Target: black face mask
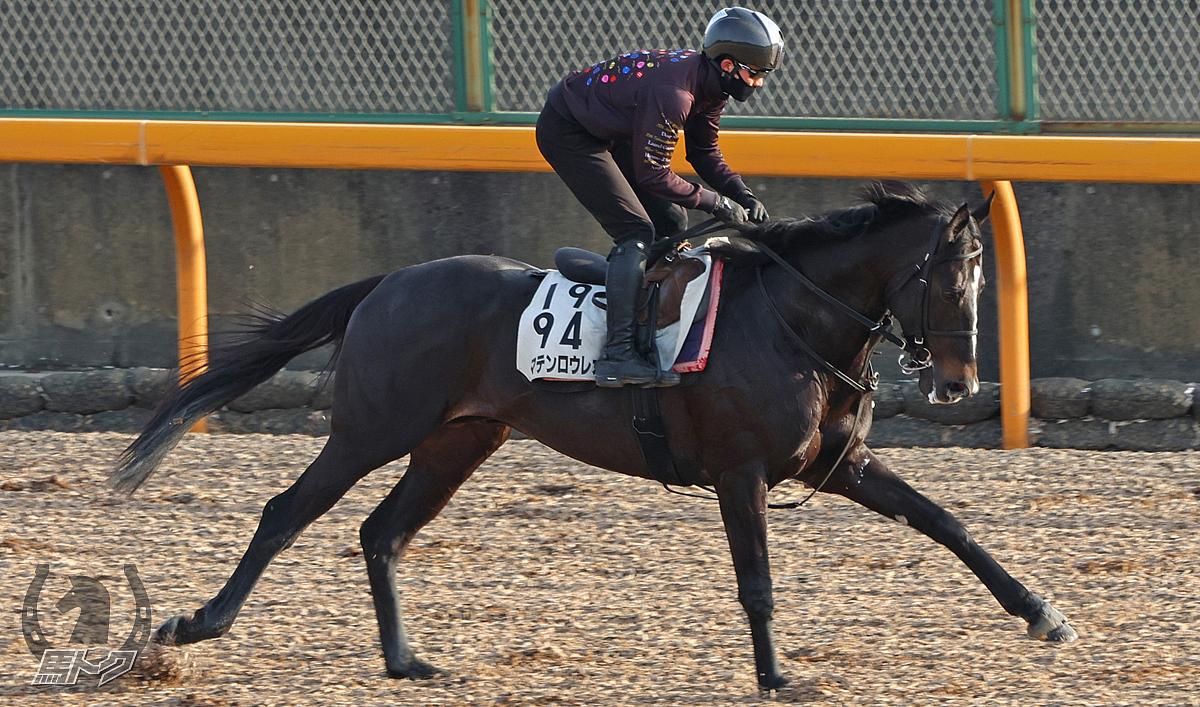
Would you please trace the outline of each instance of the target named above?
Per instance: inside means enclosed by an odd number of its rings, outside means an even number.
[[[719,82],[721,89],[724,93],[740,102],[745,102],[755,91],[758,87],[747,84],[740,76],[736,66],[733,72],[728,72],[721,71],[718,66],[718,72]]]

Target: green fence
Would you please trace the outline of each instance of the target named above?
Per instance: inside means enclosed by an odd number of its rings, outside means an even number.
[[[385,122],[531,123],[547,88],[568,72],[610,55],[634,49],[698,47],[707,18],[720,6],[688,0],[601,0],[585,3],[556,0],[344,0],[337,2],[201,0],[0,0],[0,115]],[[1200,10],[1196,0],[1037,0],[868,0],[764,0],[752,6],[779,21],[787,43],[784,66],[749,103],[732,105],[724,122],[730,126],[811,129],[1006,132],[1069,131],[1200,132]]]

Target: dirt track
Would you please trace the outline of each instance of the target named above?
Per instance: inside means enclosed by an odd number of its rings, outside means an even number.
[[[510,442],[460,491],[446,511],[417,538],[400,578],[412,640],[423,656],[452,675],[417,683],[385,679],[357,532],[358,526],[403,471],[394,464],[367,477],[269,568],[229,636],[140,661],[138,670],[97,691],[94,678],[82,675],[79,688],[29,685],[38,666],[21,637],[20,608],[38,562],[51,562],[53,573],[40,601],[43,629],[54,646],[64,648],[76,615],[53,609],[71,574],[99,575],[112,594],[111,648],[122,642],[132,626],[121,564],[135,562],[152,601],[155,625],[171,614],[197,608],[222,586],[252,534],[265,500],[284,489],[315,455],[323,440],[302,437],[191,435],[133,501],[111,506],[100,484],[127,439],[119,434],[2,433],[0,439],[0,595],[9,618],[0,656],[0,702],[27,705],[375,705],[537,705],[738,704],[764,701],[754,684],[750,644],[715,503],[669,495],[658,486],[580,465],[532,442]],[[1008,616],[951,554],[915,532],[840,499],[820,497],[799,511],[773,510],[770,516],[779,644],[792,686],[768,699],[836,705],[1200,705],[1200,454],[952,450],[884,450],[883,456],[913,484],[954,512],[1011,572],[1069,616],[1082,639],[1066,646],[1048,646],[1024,637],[1024,622]],[[799,500],[802,489],[785,485],[772,500]],[[164,679],[148,680],[145,667],[175,669]]]

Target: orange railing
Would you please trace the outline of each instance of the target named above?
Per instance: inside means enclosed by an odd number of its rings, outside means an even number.
[[[204,249],[198,199],[188,165],[464,170],[477,171],[550,171],[536,149],[532,126],[395,125],[141,120],[0,118],[0,160],[23,162],[109,163],[162,166],[176,231],[181,361],[188,376],[202,370],[207,339]],[[1186,138],[778,132],[731,130],[722,134],[722,149],[733,166],[746,175],[810,177],[880,177],[982,181],[984,190],[998,193],[992,209],[998,274],[1003,435],[1005,449],[1028,447],[1029,377],[1028,301],[1023,238],[1011,180],[1154,182],[1200,182],[1200,139]],[[674,167],[685,174],[691,169],[679,158]]]

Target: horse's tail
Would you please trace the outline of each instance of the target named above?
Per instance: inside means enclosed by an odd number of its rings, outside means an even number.
[[[252,324],[236,338],[210,350],[208,369],[176,390],[161,403],[136,440],[123,452],[117,468],[109,478],[109,483],[114,489],[131,494],[149,478],[163,458],[200,419],[246,393],[278,372],[289,360],[302,353],[329,343],[340,345],[353,311],[386,276],[380,275],[335,290],[307,304],[289,316],[262,313],[252,316]]]

